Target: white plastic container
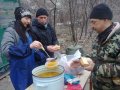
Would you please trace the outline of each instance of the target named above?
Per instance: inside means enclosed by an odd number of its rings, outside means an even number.
[[[33,78],[33,84],[35,88],[35,90],[64,90],[64,67],[60,66],[57,67],[59,68],[53,69],[48,70],[47,67],[46,69],[44,65],[41,66],[37,67],[36,68],[32,70]],[[45,78],[37,77],[36,74],[40,72],[54,72],[52,71],[57,72],[61,73],[60,74],[56,76],[52,77]]]

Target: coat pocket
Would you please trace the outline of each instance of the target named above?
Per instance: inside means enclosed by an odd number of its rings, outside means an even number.
[[[120,65],[119,64],[111,63],[107,63],[99,65],[98,65],[96,70],[96,74],[97,76],[108,77],[114,78],[115,77],[120,77]]]

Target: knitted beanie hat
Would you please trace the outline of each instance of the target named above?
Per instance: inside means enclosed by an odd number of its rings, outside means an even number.
[[[36,17],[43,15],[49,16],[48,15],[47,9],[46,11],[44,8],[39,8],[36,13]]]
[[[14,13],[16,21],[17,20],[21,20],[21,18],[26,17],[32,18],[31,17],[31,13],[27,10],[26,10],[22,7],[16,7]]]
[[[111,9],[105,4],[101,3],[103,4],[100,4],[94,7],[90,15],[90,19],[105,19],[112,20],[113,16]]]

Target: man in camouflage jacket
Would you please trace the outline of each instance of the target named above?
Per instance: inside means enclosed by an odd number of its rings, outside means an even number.
[[[87,70],[91,70],[92,72],[92,81],[94,90],[120,90],[120,24],[117,22],[112,22],[112,18],[113,16],[112,12],[109,7],[105,4],[100,4],[96,6],[95,6],[92,11],[90,15],[90,22],[92,29],[96,31],[98,34],[96,41],[94,43],[92,52],[91,56],[91,60],[89,60],[89,64],[91,64],[87,67],[84,68]]]
[[[98,43],[98,42],[97,40],[93,47],[93,52],[91,56],[91,57],[95,64],[92,75],[93,81],[93,85],[98,85],[94,87],[96,87],[96,90],[113,90],[115,87],[116,83],[118,83],[117,86],[119,86],[120,89],[120,83],[119,79],[120,80],[119,76],[120,78],[120,58],[119,60],[120,53],[119,55],[120,49],[120,24],[118,23],[113,23],[116,25],[112,30],[112,31],[109,35],[107,39],[102,43]],[[108,89],[101,89],[102,87],[103,85],[103,88],[108,87]],[[115,89],[115,90],[119,90],[119,89]],[[114,80],[116,79],[117,81]]]

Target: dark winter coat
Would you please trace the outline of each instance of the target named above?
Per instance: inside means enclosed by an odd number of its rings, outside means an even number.
[[[32,29],[34,33],[35,31],[37,38],[38,36],[38,41],[40,41],[43,45],[46,50],[51,57],[53,57],[53,53],[48,51],[47,49],[46,49],[48,45],[53,45],[58,44],[58,42],[55,31],[53,29],[50,24],[48,24],[45,26],[41,25],[37,20],[38,19],[34,19],[32,23]]]

